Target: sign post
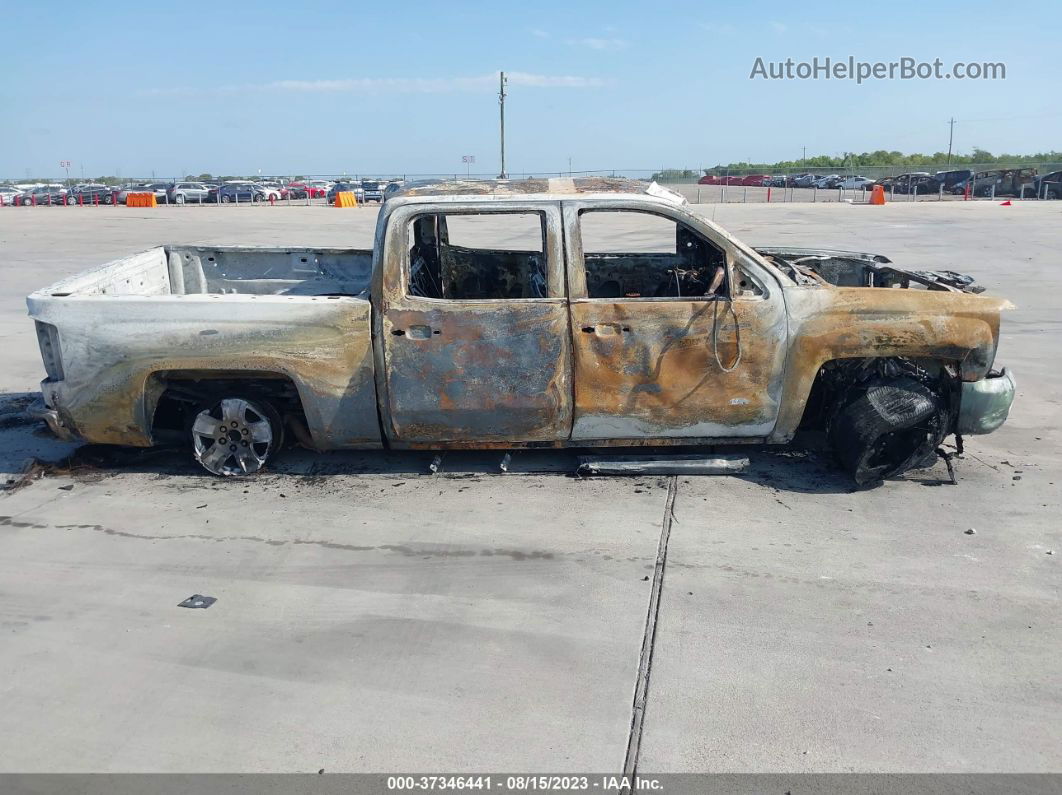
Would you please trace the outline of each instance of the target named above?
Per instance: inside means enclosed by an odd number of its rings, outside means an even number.
[[[470,177],[470,165],[475,163],[475,155],[462,155],[462,161],[466,166],[466,179]]]
[[[72,162],[68,160],[60,160],[59,163],[60,167],[65,169],[66,175],[66,182],[69,187],[69,168]]]

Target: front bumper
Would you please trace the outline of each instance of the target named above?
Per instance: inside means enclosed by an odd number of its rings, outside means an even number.
[[[963,382],[958,416],[956,422],[956,433],[963,435],[973,435],[990,433],[1000,427],[1006,420],[1014,398],[1016,386],[1013,377],[1005,367],[1001,372],[990,372],[985,378],[971,382]]]

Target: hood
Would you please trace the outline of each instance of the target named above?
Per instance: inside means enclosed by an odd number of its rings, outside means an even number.
[[[910,288],[913,282],[931,290],[973,293],[982,293],[985,288],[976,284],[974,277],[952,271],[923,271],[898,268],[884,255],[838,250],[769,246],[754,248],[760,255],[769,259],[799,284],[827,283],[833,285],[847,287],[895,287]]]

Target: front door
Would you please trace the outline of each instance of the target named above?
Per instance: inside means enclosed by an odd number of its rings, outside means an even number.
[[[768,436],[777,419],[787,335],[784,302],[778,284],[725,234],[680,209],[634,203],[609,207],[573,202],[564,205],[574,363],[574,409],[573,440],[686,440],[756,438]]]
[[[386,401],[385,430],[394,446],[451,446],[559,441],[569,437],[572,422],[571,345],[565,286],[560,211],[558,203],[532,202],[525,206],[507,203],[501,212],[482,202],[420,208],[407,205],[393,211],[386,250],[389,263],[398,258],[402,267],[383,269],[383,308],[380,329],[384,355],[381,389]]]

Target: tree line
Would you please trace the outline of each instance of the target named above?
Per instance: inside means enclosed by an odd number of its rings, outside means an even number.
[[[871,152],[855,153],[843,153],[839,155],[821,155],[769,163],[733,162],[699,170],[685,169],[664,169],[652,175],[654,180],[663,181],[697,178],[703,175],[723,175],[727,173],[757,173],[788,172],[804,170],[836,169],[853,170],[870,167],[943,165],[950,161],[947,152],[936,152],[931,154],[915,153],[903,153],[899,151],[876,150]],[[975,147],[969,154],[951,153],[950,162],[953,166],[977,164],[1003,164],[1012,165],[1062,162],[1062,151],[1052,151],[1027,154],[994,154],[987,150]]]

